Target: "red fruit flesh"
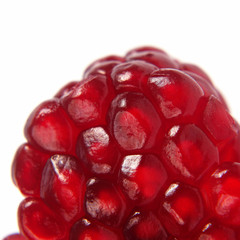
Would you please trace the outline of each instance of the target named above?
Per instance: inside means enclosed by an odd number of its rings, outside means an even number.
[[[126,213],[126,204],[123,197],[117,188],[113,184],[103,180],[94,179],[90,179],[87,186],[85,197],[85,210],[88,215],[97,220],[107,225],[116,227],[120,225]]]
[[[115,89],[118,91],[132,91],[142,89],[144,90],[145,87],[149,76],[154,70],[158,70],[158,69],[155,65],[151,64],[141,61],[137,60],[133,61],[125,62],[121,64],[116,65],[113,69],[111,75]]]
[[[206,224],[202,230],[202,231],[198,237],[195,239],[200,240],[208,239],[211,240],[236,240],[238,239],[236,235],[232,229],[230,229],[227,227],[210,222],[211,223]]]
[[[161,163],[160,159],[153,155],[147,154],[143,155],[129,155],[124,157],[121,167],[119,178],[120,184],[124,193],[126,194],[128,198],[134,201],[136,205],[142,205],[150,202],[155,199],[157,195],[165,183],[167,179],[167,175],[166,171]]]
[[[206,178],[202,188],[203,195],[208,203],[209,209],[219,220],[221,222],[230,226],[239,227],[240,223],[240,163],[236,163],[228,162],[229,163],[224,163],[219,166],[212,175]]]
[[[211,80],[207,74],[200,68],[197,66],[193,64],[185,63],[180,63],[180,70],[182,70],[186,72],[194,73],[199,76],[203,78],[205,80],[211,84],[212,84]]]
[[[123,57],[111,56],[95,61],[85,71],[83,80],[71,82],[59,90],[53,99],[44,102],[35,109],[27,121],[25,128],[26,143],[19,147],[15,156],[12,169],[14,183],[27,198],[19,205],[18,218],[21,235],[9,236],[9,240],[91,240],[235,240],[240,238],[240,130],[238,123],[231,116],[223,98],[206,73],[195,65],[183,63],[174,59],[162,50],[152,47],[141,47],[130,51]]]
[[[211,96],[206,106],[205,110],[203,114],[203,123],[204,125],[207,129],[216,142],[218,144],[223,143],[225,140],[226,142],[230,139],[234,138],[238,132],[238,128],[236,123],[234,119],[231,117],[229,113],[219,101],[218,99],[217,99],[213,96]]]
[[[48,161],[42,174],[42,178],[40,192],[41,197],[44,201],[52,210],[61,215],[63,219],[67,222],[73,222],[83,216],[83,207],[84,193],[86,188],[86,184],[85,177],[80,165],[79,161],[75,158],[70,156],[60,155],[53,155]]]
[[[163,200],[162,206],[159,212],[159,217],[162,221],[163,225],[164,225],[168,232],[175,236],[180,237],[186,236],[197,226],[204,216],[204,211],[203,204],[200,193],[199,194],[198,190],[190,186],[179,183],[172,183],[166,191]]]
[[[35,196],[39,196],[40,194],[40,188],[42,173],[44,167],[50,155],[36,149],[32,146],[31,145],[26,143],[20,146],[15,155],[14,160],[12,166],[12,173],[13,181],[24,195]]]
[[[92,240],[90,239],[99,240],[118,240],[122,239],[120,234],[117,232],[115,232],[107,227],[100,224],[94,223],[85,218],[83,218],[79,220],[72,228],[70,236],[70,240],[88,240],[86,239]]]
[[[76,147],[76,151],[77,155],[82,161],[85,166],[85,172],[89,171],[91,175],[92,174],[105,176],[106,175],[113,174],[116,167],[119,161],[119,152],[117,149],[116,145],[110,137],[106,130],[101,127],[94,127],[82,132],[79,137]]]
[[[154,146],[156,142],[156,138],[161,126],[161,122],[160,118],[151,103],[143,94],[139,93],[130,93],[126,93],[120,94],[113,100],[109,110],[109,119],[110,131],[122,149],[128,151],[133,150],[148,149]]]
[[[124,235],[127,240],[159,240],[166,239],[167,234],[166,233],[159,220],[152,212],[145,213],[139,212],[135,212],[128,220],[125,227],[124,228]]]
[[[73,145],[72,136],[73,138],[73,130],[70,123],[67,118],[67,116],[59,102],[55,99],[44,102],[38,106],[32,113],[27,121],[25,128],[25,135],[29,143],[31,143],[37,147],[39,147],[46,151],[57,152],[68,152],[72,149]]]
[[[108,95],[108,88],[107,81],[106,77],[102,76],[98,76],[96,77],[92,77],[88,79],[82,85],[82,82],[79,82],[68,95],[62,98],[62,103],[67,113],[78,127],[82,128],[88,128],[92,126],[105,123],[104,117],[106,113],[107,104],[109,96]]]
[[[67,235],[67,230],[66,225],[63,220],[44,203],[41,199],[37,198],[26,198],[20,205],[18,210],[19,222],[19,226],[20,230],[27,238],[32,239],[40,239],[57,240],[61,240],[66,239]]]
[[[150,93],[153,97],[156,103],[159,110],[163,115],[167,119],[177,118],[177,121],[181,120],[182,118],[192,116],[197,109],[198,104],[200,99],[203,95],[203,91],[197,83],[188,75],[181,71],[174,69],[160,69],[150,75],[148,82],[148,86]]]
[[[159,51],[152,50],[150,49],[146,51],[143,49],[139,51],[139,49],[135,51],[131,51],[130,53],[127,53],[126,57],[127,61],[134,60],[140,60],[148,62],[155,65],[160,68],[177,68],[178,66],[177,62],[175,61],[169,56],[166,53]]]
[[[193,124],[188,124],[186,125],[178,125],[173,127],[169,130],[168,134],[163,141],[162,151],[160,153],[162,158],[172,169],[178,173],[178,175],[183,177],[183,181],[187,181],[192,184],[196,181],[201,178],[204,173],[210,168],[218,163],[219,159],[217,148],[209,139],[204,133],[204,132]]]

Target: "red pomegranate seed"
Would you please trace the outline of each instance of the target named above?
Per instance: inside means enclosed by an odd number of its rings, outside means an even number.
[[[160,111],[166,119],[176,118],[177,121],[179,121],[184,117],[188,117],[194,114],[197,109],[200,98],[204,95],[203,91],[197,83],[188,75],[178,70],[174,69],[160,69],[160,70],[153,72],[150,77],[148,82],[148,86],[150,93],[154,99]]]
[[[118,95],[113,101],[109,111],[109,121],[111,125],[111,132],[114,137],[121,147],[125,150],[130,150],[147,149],[152,148],[154,144],[159,131],[161,126],[161,121],[156,111],[149,100],[141,93],[127,93],[129,92]]]
[[[126,212],[126,204],[125,200],[120,192],[114,185],[107,181],[94,179],[90,179],[88,183],[85,198],[85,205],[86,213],[92,217],[92,218],[102,222],[103,223],[110,226],[119,226],[125,216]]]
[[[59,152],[63,152],[70,151],[73,146],[72,138],[73,136],[71,123],[67,120],[67,116],[60,104],[56,99],[54,99],[45,102],[38,106],[32,113],[27,121],[25,128],[25,135],[28,141],[33,145],[41,147],[44,151]]]
[[[14,158],[12,166],[12,177],[14,182],[24,195],[29,196],[39,196],[40,194],[40,185],[42,174],[43,169],[50,155],[36,149],[29,144],[25,143],[25,144],[21,145],[17,151]]]
[[[129,155],[124,157],[121,167],[120,176],[120,184],[123,190],[129,198],[129,199],[134,200],[136,205],[140,205],[148,203],[155,199],[162,187],[165,183],[167,179],[167,174],[159,158],[153,155],[147,154],[143,155]]]
[[[62,155],[55,155],[50,158],[46,164],[42,175],[41,188],[41,197],[48,206],[57,213],[63,217],[65,221],[70,222],[76,221],[78,219],[83,216],[83,203],[86,186],[85,177],[81,166],[79,161],[75,158],[70,156]]]
[[[108,105],[109,100],[108,99],[108,90],[107,81],[105,77],[101,76],[96,76],[98,77],[93,77],[85,80],[84,84],[81,82],[76,85],[71,93],[61,100],[64,107],[69,116],[71,117],[74,122],[81,130],[88,127],[106,123],[104,116],[106,112]]]
[[[235,234],[233,230],[227,227],[214,223],[210,222],[211,223],[206,224],[203,229],[201,234],[198,236],[197,240],[202,240],[206,239],[213,240],[236,240],[238,239]]]
[[[20,231],[28,238],[32,240],[40,240],[38,239],[47,240],[67,240],[67,229],[66,225],[53,210],[50,209],[41,199],[37,198],[29,198],[25,199],[20,205],[18,210],[19,222]]]
[[[113,174],[116,167],[119,161],[119,153],[116,146],[111,138],[104,128],[100,127],[94,127],[96,128],[91,128],[84,131],[80,134],[79,138],[77,143],[76,150],[78,156],[86,166],[86,171],[90,171],[93,174],[98,174],[102,176],[109,176],[109,174]]]
[[[173,175],[173,179],[177,177],[183,180],[192,184],[196,181],[200,179],[208,170],[219,162],[219,157],[217,149],[200,128],[199,128],[193,124],[189,124],[185,125],[178,125],[173,127],[169,130],[168,134],[163,141],[162,151],[160,151],[160,156],[164,161],[174,171],[176,175]]]
[[[239,128],[234,120],[230,115],[223,105],[213,96],[211,96],[206,106],[205,110],[203,114],[203,123],[204,125],[217,143],[221,143],[224,141],[229,140],[229,138],[233,138],[238,132]]]
[[[166,190],[161,209],[160,208],[159,215],[160,219],[167,230],[170,233],[177,237],[181,237],[186,236],[200,223],[200,221],[204,216],[204,211],[202,199],[200,194],[197,189],[187,185],[180,183],[176,182],[171,184],[167,190]]]
[[[116,65],[113,69],[111,75],[115,89],[118,91],[136,91],[143,90],[144,92],[144,88],[146,88],[147,81],[149,76],[153,71],[158,69],[156,66],[142,61],[136,60],[135,61],[125,62],[121,64]]]
[[[76,81],[72,81],[74,82],[70,82],[60,89],[55,95],[56,98],[60,98],[64,97],[70,93],[78,82]]]
[[[190,72],[185,72],[190,76],[197,82],[204,92],[204,96],[206,97],[210,97],[212,95],[218,98],[219,98],[219,96],[218,92],[210,82],[205,79],[201,76],[197,75],[196,73]]]
[[[127,61],[136,60],[140,60],[148,62],[155,65],[159,68],[178,68],[178,65],[176,61],[175,61],[169,56],[167,54],[160,51],[151,50],[147,50],[145,51],[134,51],[130,53],[128,53],[126,57]]]
[[[217,218],[220,221],[224,224],[230,225],[234,227],[240,227],[240,163],[227,162],[220,165],[210,176],[206,178],[202,188],[202,193],[204,196],[206,202],[209,209]]]
[[[122,239],[120,235],[107,227],[96,223],[93,223],[86,218],[83,218],[76,222],[71,231],[70,240],[116,240],[120,240]]]
[[[219,147],[220,161],[220,162],[224,162],[228,161],[229,162],[233,161],[236,162],[240,162],[240,147],[239,149],[240,143],[240,134],[238,133],[234,138],[227,142],[228,143],[221,147]]]
[[[85,77],[83,78],[88,78],[91,76],[102,75],[108,77],[106,78],[110,78],[111,72],[114,67],[122,62],[121,59],[117,59],[106,58],[98,60],[89,66],[85,71],[83,76]]]
[[[151,212],[145,213],[139,212],[135,212],[128,220],[124,229],[124,235],[127,240],[162,240],[166,239],[167,235],[158,218]]]
[[[182,63],[179,68],[184,71],[194,73],[198,75],[208,82],[208,83],[212,84],[212,83],[208,75],[199,67],[193,64],[187,63]]]

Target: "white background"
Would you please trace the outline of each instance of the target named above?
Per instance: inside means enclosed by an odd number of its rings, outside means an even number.
[[[228,101],[234,117],[240,121],[239,103],[240,99],[239,89],[240,83],[239,65],[240,47],[240,11],[239,1],[203,0],[199,1],[189,0],[152,0],[144,1],[136,0],[118,1],[110,0],[48,1],[20,0],[0,0],[0,7],[0,238],[17,230],[16,210],[22,197],[12,183],[10,173],[11,162],[16,149],[24,140],[22,129],[29,114],[39,103],[53,96],[60,87],[71,80],[81,79],[81,75],[85,67],[92,61],[100,57],[111,54],[123,54],[131,48],[143,45],[152,45],[163,49],[180,60],[194,63],[206,70]]]

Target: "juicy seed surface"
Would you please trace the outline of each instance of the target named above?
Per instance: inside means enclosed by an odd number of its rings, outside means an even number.
[[[59,90],[53,98],[42,103],[30,114],[25,126],[26,142],[19,147],[15,155],[12,167],[13,181],[26,198],[21,203],[18,210],[18,218],[20,234],[11,235],[3,240],[226,240],[240,240],[240,140],[239,125],[230,114],[224,99],[206,73],[198,66],[176,60],[165,52],[155,47],[141,47],[129,51],[125,56],[111,56],[102,58],[92,63],[85,71],[82,80],[68,83]]]

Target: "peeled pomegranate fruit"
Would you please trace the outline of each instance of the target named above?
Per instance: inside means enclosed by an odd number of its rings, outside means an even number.
[[[176,60],[162,50],[151,47],[141,47],[129,51],[124,57],[114,56],[105,57],[92,63],[84,73],[83,80],[71,82],[59,90],[53,98],[42,103],[32,112],[26,123],[25,130],[26,142],[17,150],[12,167],[13,181],[25,197],[18,210],[19,227],[21,235],[10,236],[5,239],[18,240],[26,239],[33,240],[155,240],[240,240],[240,127],[231,115],[223,98],[206,73],[197,66]]]

